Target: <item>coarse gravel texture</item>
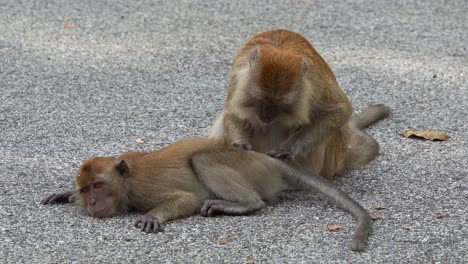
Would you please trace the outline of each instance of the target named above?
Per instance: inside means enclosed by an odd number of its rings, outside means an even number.
[[[89,1],[30,1],[0,0],[0,263],[372,263],[466,263],[468,248],[468,154],[468,97],[467,82],[468,4],[467,0],[449,1],[306,1]],[[75,171],[83,160],[92,156],[108,156],[132,150],[148,151],[160,148],[178,139],[206,135],[210,124],[221,109],[226,95],[226,74],[237,51],[245,41],[256,33],[281,27],[298,32],[308,38],[333,69],[341,86],[349,96],[357,112],[372,103],[385,103],[393,109],[393,116],[368,130],[381,143],[381,153],[378,159],[365,168],[348,173],[335,181],[371,212],[382,216],[373,222],[374,232],[366,252],[356,254],[349,249],[355,219],[309,191],[288,192],[275,204],[252,216],[204,218],[198,216],[166,225],[165,234],[145,234],[133,227],[134,215],[119,216],[102,220],[89,217],[71,205],[43,206],[39,201],[47,194],[69,189]],[[447,132],[450,137],[445,143],[403,138],[400,134],[406,130],[427,128]],[[332,233],[325,228],[330,224],[342,225],[344,230]],[[144,144],[135,143],[136,138],[144,138]],[[374,206],[384,206],[385,210],[375,210]]]

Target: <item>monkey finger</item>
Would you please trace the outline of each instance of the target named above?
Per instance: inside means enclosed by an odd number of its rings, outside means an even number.
[[[140,217],[138,217],[134,224],[135,227],[139,228],[141,224],[142,226],[143,222],[143,219],[141,215]]]
[[[286,151],[276,150],[278,151],[271,151],[267,153],[267,155],[276,159],[282,160],[284,162],[288,163],[293,159],[292,154]]]
[[[41,203],[45,205],[45,204],[49,204],[50,201],[53,196],[54,195],[50,195],[45,197],[41,200]]]
[[[64,195],[61,193],[55,193],[57,194],[52,194],[46,197],[41,201],[43,205],[44,204],[51,204],[63,202],[64,198]],[[67,198],[68,200],[68,197]]]
[[[162,225],[159,221],[160,220],[155,219],[154,221],[153,219],[153,232],[156,233],[160,232],[164,232],[164,229]]]
[[[236,147],[240,147],[245,150],[252,150],[253,148],[251,144],[237,143],[234,142],[232,145]]]
[[[208,215],[208,211],[209,211],[212,205],[212,204],[211,200],[205,200],[204,202],[203,200],[202,206],[200,210],[200,215],[204,217],[208,217],[211,215]]]
[[[147,219],[144,223],[143,228],[142,226],[142,231],[147,232],[145,233],[150,233],[152,231],[154,223],[151,220]]]
[[[216,215],[216,211],[217,211],[215,207],[213,206],[209,208],[207,215],[208,217],[212,217]]]

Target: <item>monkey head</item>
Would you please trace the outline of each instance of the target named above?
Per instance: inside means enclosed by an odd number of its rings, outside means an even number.
[[[233,103],[237,105],[238,112],[242,113],[241,115],[261,125],[269,125],[275,121],[288,122],[292,121],[301,123],[302,121],[307,122],[308,118],[307,113],[307,109],[303,109],[307,103],[304,99],[304,95],[307,85],[303,84],[307,79],[302,77],[307,73],[307,63],[302,57],[291,52],[283,51],[270,47],[257,47],[250,54],[248,69],[244,71],[240,71],[236,77],[238,79],[236,92],[233,96]]]
[[[127,164],[124,160],[119,160],[112,158],[104,158],[99,157],[92,158],[84,162],[77,173],[75,179],[75,189],[78,199],[78,204],[91,216],[100,218],[109,216],[119,212],[126,211],[127,205],[125,180],[130,176],[129,168]]]

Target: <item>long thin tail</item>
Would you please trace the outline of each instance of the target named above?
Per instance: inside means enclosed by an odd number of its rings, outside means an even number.
[[[307,172],[292,160],[289,164],[279,161],[283,170],[291,180],[307,185],[315,189],[342,208],[352,214],[356,218],[357,222],[354,236],[351,245],[352,251],[362,251],[365,249],[371,229],[371,220],[368,211],[353,199],[346,193],[340,189],[333,183],[315,173]]]
[[[353,117],[351,121],[352,126],[353,125],[360,130],[362,130],[379,121],[389,116],[391,111],[389,107],[383,104],[377,104],[369,106],[360,113]]]

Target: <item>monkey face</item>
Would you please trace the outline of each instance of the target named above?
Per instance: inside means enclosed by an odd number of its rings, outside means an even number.
[[[79,203],[84,210],[91,216],[100,218],[110,216],[118,211],[123,207],[123,194],[124,178],[129,177],[129,170],[127,165],[124,160],[118,161],[111,158],[94,158],[85,162],[81,167],[75,179],[75,183],[79,199]]]
[[[113,192],[112,187],[109,183],[102,181],[98,181],[94,183],[84,187],[80,189],[80,195],[83,202],[86,206],[86,210],[91,216],[100,218],[109,216],[114,213],[114,208],[116,208],[118,203],[116,196]]]

